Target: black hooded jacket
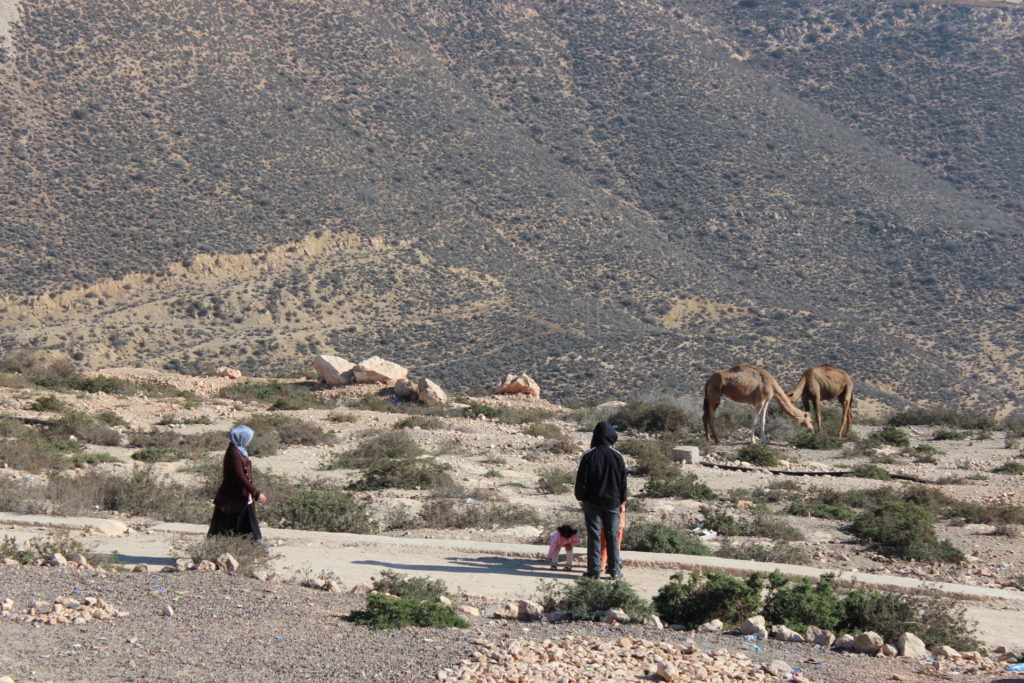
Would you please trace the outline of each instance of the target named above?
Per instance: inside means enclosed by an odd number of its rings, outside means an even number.
[[[618,509],[627,498],[627,476],[623,456],[611,446],[617,441],[617,434],[607,422],[599,422],[594,429],[590,450],[584,453],[580,462],[575,483],[575,497],[579,500],[607,509]]]

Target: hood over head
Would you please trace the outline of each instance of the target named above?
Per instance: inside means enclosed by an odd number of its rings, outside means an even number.
[[[591,443],[591,448],[602,446],[611,446],[617,441],[618,435],[617,433],[608,422],[602,421],[595,426]]]

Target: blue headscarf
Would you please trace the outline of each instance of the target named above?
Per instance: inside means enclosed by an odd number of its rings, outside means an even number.
[[[239,425],[230,430],[229,435],[230,442],[239,450],[244,457],[250,458],[245,446],[249,444],[254,436],[254,431],[249,427],[245,425]]]

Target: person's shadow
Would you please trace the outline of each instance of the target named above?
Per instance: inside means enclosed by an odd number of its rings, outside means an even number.
[[[452,557],[446,558],[451,564],[442,565],[414,564],[376,560],[356,560],[352,564],[375,565],[397,570],[414,571],[424,571],[460,574],[501,574],[513,576],[544,578],[577,578],[582,572],[582,568],[570,572],[563,570],[551,570],[546,560],[542,560],[493,556],[494,557],[476,557],[468,558]]]

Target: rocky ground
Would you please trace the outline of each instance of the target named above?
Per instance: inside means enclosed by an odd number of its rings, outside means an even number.
[[[750,653],[735,637],[653,631],[646,627],[578,624],[524,626],[489,620],[475,621],[471,631],[410,630],[375,634],[342,619],[363,598],[314,592],[287,584],[258,582],[217,574],[106,575],[40,568],[0,567],[0,596],[27,608],[29,601],[95,594],[129,615],[82,625],[42,626],[0,619],[6,649],[0,654],[0,671],[17,679],[94,680],[136,678],[218,678],[224,670],[263,679],[332,677],[341,680],[436,680],[439,671],[477,681],[461,663],[478,651],[505,650],[512,639],[557,640],[570,636],[601,638],[603,647],[619,640],[683,643],[695,636],[699,651],[725,649],[767,661],[778,657],[803,670],[808,679],[823,681],[956,678],[960,680],[992,680],[995,672],[961,673],[974,666],[960,661],[956,674],[914,662],[855,657],[798,644],[766,643],[763,653]],[[596,412],[574,411],[536,399],[491,397],[479,400],[496,407],[548,411],[545,422],[556,425],[572,446],[555,448],[548,437],[529,434],[528,425],[444,415],[432,426],[407,430],[426,451],[451,467],[456,482],[477,497],[537,508],[548,525],[481,529],[433,529],[396,521],[416,516],[429,492],[388,490],[366,494],[364,499],[388,535],[523,543],[538,541],[555,521],[578,515],[571,493],[549,494],[538,489],[538,475],[553,469],[572,471],[590,436],[579,428]],[[1010,530],[988,525],[937,525],[938,534],[969,555],[964,565],[896,561],[867,550],[846,531],[844,522],[805,517],[785,517],[806,539],[795,543],[809,554],[815,567],[914,577],[1008,590],[1019,590],[1024,572],[1024,556]],[[162,382],[198,393],[201,399],[147,398],[0,388],[0,414],[45,419],[52,415],[31,409],[37,397],[54,393],[69,407],[91,413],[112,410],[133,428],[196,433],[226,429],[265,407],[215,397],[216,390],[231,383],[223,378],[195,378],[125,369],[107,374]],[[1000,433],[976,434],[962,441],[934,441],[935,427],[910,427],[912,445],[929,444],[942,450],[931,464],[894,455],[886,470],[941,484],[942,492],[968,502],[1020,505],[1019,475],[993,473],[992,469],[1017,457],[1021,450]],[[338,407],[378,389],[364,386],[324,391],[334,406],[287,412],[336,433],[337,444],[290,448],[255,461],[257,475],[270,472],[291,478],[312,477],[348,482],[357,476],[355,471],[322,469],[329,457],[390,429],[407,415]],[[730,497],[729,510],[738,515],[744,500],[778,482],[793,481],[806,488],[846,489],[906,485],[900,482],[832,476],[797,476],[757,469],[739,471],[688,465],[713,491]],[[784,452],[781,472],[830,472],[867,461],[846,451],[804,451],[783,445],[786,422],[776,423],[772,443]],[[639,497],[630,503],[630,521],[663,521],[678,526],[695,526],[700,503],[689,500]],[[117,459],[90,467],[120,471],[135,466],[130,446],[87,446]],[[194,481],[194,462],[155,463],[156,471],[184,482]],[[709,463],[734,464],[730,455],[745,442],[739,433],[706,457]],[[575,640],[559,646],[566,652],[595,647]],[[136,530],[145,531],[155,520],[125,519]],[[164,605],[174,598],[174,617],[161,616]],[[642,491],[644,478],[632,477],[631,492]],[[876,428],[859,424],[854,427],[863,437]],[[29,478],[10,469],[0,475]],[[644,657],[634,657],[642,676]],[[576,681],[586,673],[562,675]]]
[[[764,667],[779,659],[811,681],[847,682],[937,680],[992,681],[1003,668],[978,671],[977,665],[961,662],[868,657],[831,651],[807,644],[758,641],[757,646],[734,636],[660,630],[645,626],[584,623],[546,624],[473,618],[469,629],[406,629],[376,632],[347,622],[346,615],[365,604],[362,597],[313,590],[289,583],[261,582],[217,572],[186,572],[156,575],[95,573],[91,571],[42,567],[1,566],[0,599],[8,598],[23,612],[34,602],[66,597],[81,601],[95,596],[116,607],[121,616],[81,625],[41,625],[0,618],[0,673],[16,680],[97,681],[152,680],[329,680],[364,681],[509,680],[542,681],[615,680],[644,680],[645,667],[661,658],[683,667],[684,651],[691,643],[708,674],[730,666],[736,672],[733,681],[771,680]],[[552,643],[559,648],[557,673],[525,670],[533,651],[552,649]],[[481,657],[489,663],[489,672],[478,672]],[[518,666],[516,677],[503,677]],[[672,646],[657,653],[663,642]]]

